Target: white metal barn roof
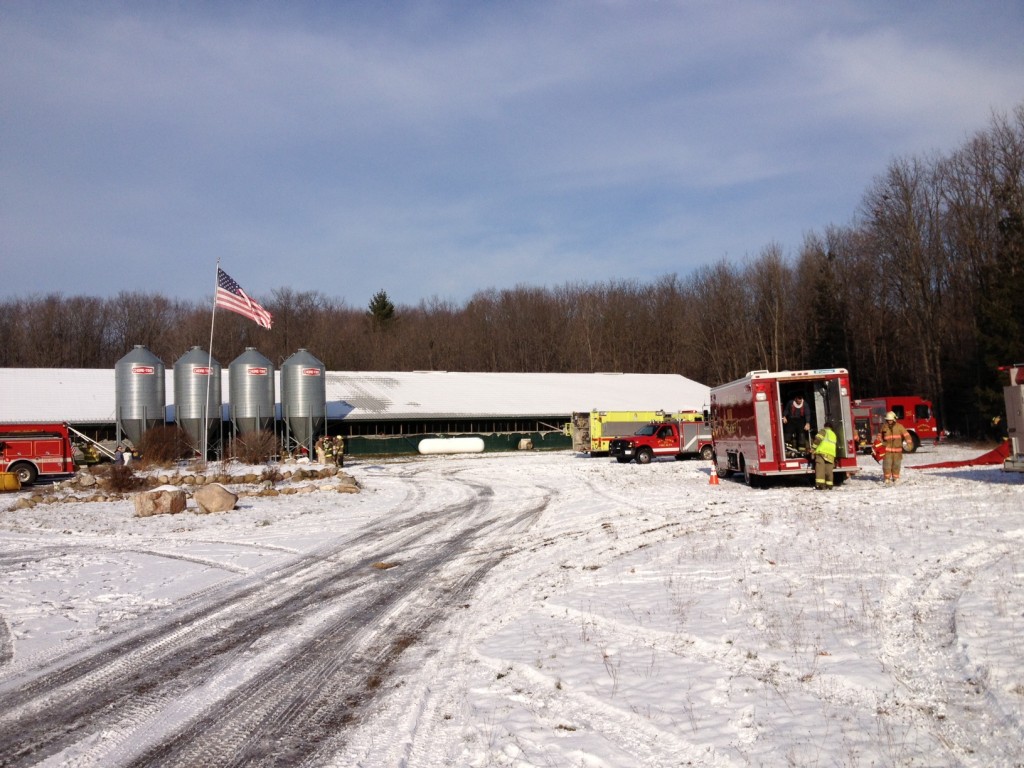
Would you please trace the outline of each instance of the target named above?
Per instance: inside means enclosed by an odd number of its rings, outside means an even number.
[[[418,372],[326,372],[327,418],[357,421],[416,420],[441,418],[553,416],[593,410],[702,410],[708,403],[709,388],[677,374],[602,374]],[[31,422],[112,423],[116,421],[114,369],[17,369],[0,369],[0,423]],[[174,390],[172,369],[167,369],[165,390],[169,419],[173,419]],[[223,402],[229,403],[227,367],[222,372]],[[275,390],[280,401],[280,386]]]

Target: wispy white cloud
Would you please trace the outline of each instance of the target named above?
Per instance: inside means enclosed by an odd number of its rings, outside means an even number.
[[[865,0],[838,2],[546,2],[463,4],[440,1],[408,4],[176,5],[170,6],[13,6],[0,19],[0,96],[3,100],[0,229],[5,257],[42,265],[4,282],[6,296],[50,290],[105,293],[139,285],[197,299],[209,289],[193,275],[220,255],[245,261],[249,290],[316,289],[360,304],[381,286],[408,304],[430,295],[461,298],[491,286],[634,277],[648,279],[719,258],[757,252],[771,241],[796,249],[804,232],[849,218],[867,181],[897,153],[952,149],[967,133],[984,128],[992,109],[1010,110],[1024,92],[1024,63],[1016,33],[1023,13],[1010,2],[993,2],[989,14],[943,2],[931,13]],[[90,264],[112,258],[122,267],[100,275]]]

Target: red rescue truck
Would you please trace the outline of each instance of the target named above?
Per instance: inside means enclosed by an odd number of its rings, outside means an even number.
[[[854,402],[854,411],[860,428],[864,413],[867,417],[866,425],[869,431],[867,445],[874,443],[874,437],[880,430],[887,412],[894,412],[898,422],[908,430],[912,439],[912,446],[908,452],[914,452],[927,440],[938,442],[941,434],[932,411],[932,403],[917,396],[886,396],[877,398],[859,399]]]
[[[76,470],[73,455],[73,448],[67,425],[62,423],[21,423],[17,424],[0,424],[0,472],[7,472],[15,474],[22,486],[31,485],[39,478],[63,478],[74,474]]]
[[[811,437],[828,421],[832,421],[838,440],[834,484],[839,485],[857,470],[857,435],[854,425],[848,370],[840,368],[780,372],[752,371],[741,379],[710,389],[710,409],[715,467],[720,478],[740,473],[749,486],[760,487],[772,478],[791,476],[814,476],[814,464],[809,449],[795,440],[787,440],[783,420],[783,408],[798,395],[803,397]]]

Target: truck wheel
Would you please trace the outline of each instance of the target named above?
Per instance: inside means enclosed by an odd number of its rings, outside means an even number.
[[[917,451],[920,446],[920,440],[916,432],[910,432],[910,448],[906,451],[909,453],[913,453]]]
[[[712,460],[714,456],[714,452],[712,446],[706,445],[701,449],[700,453],[700,457],[704,460]]]
[[[834,474],[833,480],[833,484],[837,487],[843,485],[847,478],[847,474],[844,472],[838,472]]]
[[[25,486],[33,484],[39,476],[35,466],[29,463],[21,462],[10,466],[8,471],[16,475],[21,485]]]
[[[621,464],[629,463],[631,461],[630,457],[623,456],[620,456],[616,457],[617,462]]]
[[[646,448],[641,448],[637,453],[636,459],[638,463],[643,465],[650,464],[652,460],[653,455],[650,449]]]

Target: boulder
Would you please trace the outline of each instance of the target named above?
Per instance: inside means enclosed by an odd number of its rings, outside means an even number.
[[[234,509],[238,499],[237,495],[229,491],[223,486],[217,483],[211,483],[200,487],[194,494],[194,498],[198,507],[198,513],[205,514],[230,511]]]
[[[186,494],[178,488],[165,486],[137,494],[133,498],[136,516],[145,517],[160,514],[176,514],[184,511],[186,504]]]
[[[218,482],[212,482],[199,488],[193,496],[201,514],[207,515],[213,512],[229,512],[239,502],[239,498]]]

